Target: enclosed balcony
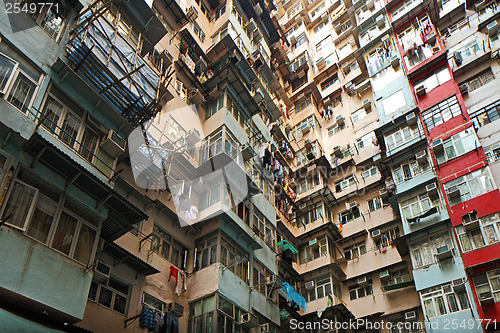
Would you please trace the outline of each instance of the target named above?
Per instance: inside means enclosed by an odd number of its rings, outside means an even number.
[[[90,6],[90,11],[85,11],[77,20],[77,24],[67,45],[67,59],[69,67],[90,86],[133,126],[137,125],[155,116],[162,106],[158,105],[164,97],[167,90],[165,83],[167,68],[156,69],[151,66],[141,57],[149,48],[141,47],[142,41],[140,40],[141,32],[129,27],[126,33],[113,22],[121,19],[120,13],[114,12],[99,3]],[[153,34],[150,40],[157,41],[167,34],[167,29],[158,21],[157,25],[151,24],[143,37],[148,41],[148,30]],[[149,6],[145,5],[135,9],[143,14],[149,12],[151,23],[158,19]]]

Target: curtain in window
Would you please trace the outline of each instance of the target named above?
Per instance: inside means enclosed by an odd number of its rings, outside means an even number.
[[[34,92],[36,88],[36,84],[34,83],[25,76],[23,74],[19,73],[17,78],[15,82],[9,97],[7,100],[19,109],[25,112],[29,106]]]
[[[52,247],[58,250],[67,255],[68,255],[70,250],[77,224],[77,219],[67,213],[64,210],[61,214],[55,235],[52,243]]]
[[[84,224],[82,224],[79,235],[78,240],[75,251],[74,258],[75,259],[84,264],[88,264],[91,258],[93,248],[96,236],[96,231],[88,226]]]
[[[11,193],[3,214],[2,219],[6,218],[8,216],[12,213],[12,217],[8,221],[9,224],[19,227],[23,227],[36,192],[35,189],[27,185],[25,185],[16,181],[13,186]]]
[[[27,234],[44,243],[47,241],[48,235],[57,209],[57,205],[43,196],[39,194],[36,204],[34,212],[27,230]]]

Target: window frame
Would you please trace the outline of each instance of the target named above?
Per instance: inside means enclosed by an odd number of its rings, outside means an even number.
[[[106,308],[123,316],[127,316],[130,304],[131,291],[133,288],[130,284],[122,282],[114,277],[110,277],[105,280],[106,284],[95,280],[92,281],[91,284],[96,284],[97,287],[95,295],[95,299],[91,299],[90,295],[92,291],[92,286],[90,287],[89,294],[87,298],[90,301],[98,305]],[[103,287],[104,288],[112,292],[111,302],[109,307],[99,302],[99,297],[101,293]],[[116,297],[117,295],[125,298],[126,300],[125,309],[124,314],[114,309],[115,305]],[[126,294],[109,286],[109,280],[114,280],[120,284],[127,285],[128,289],[128,293]]]

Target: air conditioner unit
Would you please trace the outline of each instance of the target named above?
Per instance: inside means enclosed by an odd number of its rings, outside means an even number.
[[[494,303],[494,299],[492,294],[491,291],[487,291],[489,292],[484,292],[479,294],[479,300],[482,306]]]
[[[299,205],[299,209],[303,209],[306,208],[306,203],[302,203]]]
[[[465,282],[463,278],[461,278],[452,281],[452,286],[455,291],[465,290]]]
[[[447,194],[450,199],[460,197],[460,191],[457,185],[449,187],[446,191],[447,193]]]
[[[308,138],[306,141],[305,139],[304,145],[307,150],[311,150],[312,148],[312,143]]]
[[[437,187],[436,183],[433,183],[426,185],[426,190],[429,196],[433,196],[437,194]]]
[[[199,105],[205,101],[205,100],[203,96],[199,91],[199,90],[195,88],[189,91],[188,96],[189,101],[196,105]]]
[[[322,14],[321,18],[324,23],[328,22],[329,16],[328,12],[326,12]]]
[[[357,202],[355,201],[351,202],[349,205],[349,209],[353,209],[357,207]]]
[[[479,228],[479,219],[475,219],[473,220],[467,221],[463,221],[462,223],[465,229],[469,231],[475,229]]]
[[[393,68],[397,68],[399,65],[400,64],[398,56],[394,54],[391,58],[391,65]]]
[[[125,150],[126,144],[126,140],[120,137],[114,130],[110,130],[105,136],[100,144],[100,148],[114,159],[121,155]]]
[[[256,154],[255,150],[253,148],[250,144],[245,144],[242,148],[242,155],[244,160],[247,161],[254,157]]]
[[[112,267],[108,265],[99,260],[97,260],[94,265],[94,274],[93,279],[99,282],[100,282],[107,280],[110,276],[111,268]]]
[[[381,232],[380,229],[375,229],[377,230],[374,230],[371,232],[372,238],[377,238],[381,236]]]
[[[363,106],[366,112],[367,111],[371,109],[371,101],[368,99],[367,99],[363,101]]]
[[[187,19],[191,22],[195,21],[198,17],[198,12],[194,6],[191,6],[187,9],[186,14]]]
[[[389,193],[387,189],[384,188],[384,189],[379,190],[379,196],[383,199],[385,199],[389,197]]]
[[[304,135],[310,132],[311,128],[308,124],[304,124],[301,128],[301,131],[303,135]]]
[[[317,239],[318,238],[315,238],[309,241],[309,246],[314,247],[312,248],[317,248],[319,247],[319,243]]]
[[[388,277],[390,277],[389,270],[382,270],[384,271],[380,271],[379,274],[380,279],[390,278]]]
[[[416,86],[415,91],[417,96],[420,97],[426,94],[426,87],[423,85],[421,85],[417,87]]]
[[[349,45],[350,43],[351,47],[356,47],[356,43],[354,38],[353,38],[349,40]]]
[[[290,43],[291,45],[295,45],[297,41],[296,38],[296,36],[292,36],[290,39]]]
[[[257,28],[256,22],[255,22],[254,18],[251,18],[248,22],[246,26],[247,31],[252,32]]]
[[[416,312],[414,311],[410,311],[405,313],[405,320],[417,319],[416,318]]]
[[[309,281],[305,283],[305,289],[310,290],[314,288],[315,286],[315,285],[314,281]]]
[[[498,31],[498,26],[499,26],[496,20],[488,24],[486,27],[488,31],[488,36],[491,37],[495,35]]]
[[[406,120],[407,124],[412,125],[416,123],[417,119],[416,115],[414,114],[416,113],[411,113],[407,115],[406,116]]]
[[[265,323],[265,324],[260,325],[260,332],[263,333],[270,333],[270,325],[269,323]]]
[[[181,317],[183,316],[184,308],[182,305],[176,302],[173,302],[168,305],[170,311],[174,312],[174,313],[177,317]]]
[[[341,150],[340,146],[336,146],[335,148],[334,146],[333,154],[337,157],[339,157],[341,154]]]
[[[344,62],[346,63],[343,63],[341,67],[342,67],[342,72],[343,70],[344,74],[348,74],[350,71],[350,64],[348,62]],[[346,83],[346,86],[344,87],[348,88]]]
[[[260,88],[259,88],[255,90],[253,94],[253,97],[256,102],[259,102],[263,100],[264,98],[264,96]]]
[[[366,276],[362,277],[361,277],[357,279],[357,284],[359,285],[363,285],[367,283],[368,282]]]
[[[464,83],[460,85],[459,88],[460,91],[462,95],[468,94],[468,87],[467,83]]]
[[[366,4],[368,9],[371,10],[375,9],[375,5],[374,0],[369,0]]]
[[[280,278],[276,275],[275,276],[274,274],[267,277],[266,278],[266,285],[271,288],[274,289],[280,289],[282,286],[282,282]]]
[[[425,162],[427,160],[426,156],[427,158],[426,152],[427,151],[423,150],[419,152],[415,155],[416,160],[419,162]]]
[[[381,13],[376,19],[377,27],[378,25],[379,29],[383,28],[385,26],[385,22],[384,17]]]
[[[197,144],[201,141],[200,133],[195,129],[191,129],[187,134],[185,138],[186,145],[188,149],[192,149]]]
[[[322,57],[316,61],[316,65],[318,69],[322,69],[322,68],[326,67],[326,62],[324,58]]]
[[[344,125],[344,117],[342,115],[338,115],[336,118],[336,123],[340,126]]]
[[[443,144],[441,139],[435,140],[437,141],[432,142],[432,148],[435,153],[443,151]]]
[[[437,249],[437,254],[435,255],[438,260],[440,261],[452,258],[453,256],[453,250],[448,248],[448,246],[446,245],[438,248]]]
[[[242,314],[240,320],[241,325],[247,328],[253,328],[259,326],[258,317],[255,315],[251,313],[244,313],[246,314]]]

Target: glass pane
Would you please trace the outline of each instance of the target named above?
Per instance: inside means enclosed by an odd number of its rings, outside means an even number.
[[[88,298],[95,301],[96,300],[98,285],[96,282],[91,282],[91,284],[89,292]]]
[[[448,305],[450,312],[455,312],[459,310],[458,307],[455,296],[454,294],[450,294],[446,295],[448,303]]]
[[[115,298],[113,308],[114,310],[123,314],[125,314],[126,310],[127,298],[118,294],[115,294]]]
[[[0,52],[0,92],[5,92],[6,88],[7,88],[7,84],[12,74],[15,67],[16,63],[10,60],[2,54]]]
[[[53,38],[57,37],[62,26],[64,21],[63,17],[62,17],[58,11],[60,7],[50,6],[49,9],[43,19],[41,23],[41,27]]]
[[[97,148],[98,138],[97,134],[87,127],[84,133],[81,141],[82,145],[82,146],[79,147],[79,152],[87,161],[92,162],[93,157],[96,149]]]
[[[111,307],[111,304],[113,293],[112,291],[103,286],[101,286],[100,293],[98,301],[98,303],[107,307]]]
[[[77,116],[71,113],[67,113],[67,114],[62,125],[61,133],[60,133],[62,141],[71,146],[73,146],[79,131],[81,124],[81,119]]]
[[[37,200],[34,212],[27,230],[27,234],[42,242],[46,242],[57,209],[57,205],[51,201],[40,195]]]
[[[436,303],[436,305],[439,315],[441,315],[446,314],[446,310],[443,298],[440,296],[435,299]]]
[[[84,264],[88,264],[91,258],[94,245],[96,237],[96,231],[88,226],[84,224],[82,224],[79,235],[74,255],[73,258]]]
[[[6,206],[3,213],[2,219],[4,219],[10,215],[13,214],[11,218],[6,222],[12,225],[23,228],[31,205],[36,191],[35,189],[26,185],[22,184],[18,182],[15,182],[10,195]]]
[[[435,317],[436,316],[433,303],[432,300],[425,300],[424,302],[424,306],[427,318]]]
[[[34,92],[36,88],[36,84],[23,75],[24,74],[19,73],[19,74],[15,81],[11,92],[9,98],[8,96],[8,101],[25,113],[27,111],[32,99]]]
[[[65,254],[69,254],[77,223],[77,219],[67,213],[63,211],[60,218],[52,244],[53,248],[58,250]]]

